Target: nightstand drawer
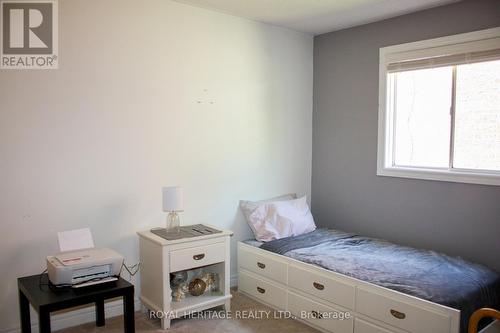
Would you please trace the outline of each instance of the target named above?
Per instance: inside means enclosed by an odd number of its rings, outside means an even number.
[[[225,261],[225,243],[215,243],[209,245],[173,251],[170,254],[170,271],[173,272],[212,264]]]

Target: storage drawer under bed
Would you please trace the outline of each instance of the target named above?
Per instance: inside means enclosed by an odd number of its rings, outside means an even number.
[[[350,309],[354,309],[355,291],[354,285],[348,284],[324,274],[312,270],[308,267],[303,268],[294,264],[289,266],[289,286],[318,297],[327,301]]]
[[[355,318],[354,327],[354,333],[394,333],[394,332],[370,323],[358,318]]]
[[[341,333],[353,333],[353,320],[352,313],[349,313],[347,318],[345,313],[341,311],[320,303],[311,300],[295,293],[289,291],[288,296],[288,310],[296,317],[319,327],[330,332]]]
[[[270,305],[282,310],[286,309],[287,299],[287,293],[285,289],[278,286],[273,283],[258,278],[246,272],[240,271],[239,274],[239,284],[238,289]]]
[[[367,290],[358,286],[356,300],[356,311],[372,318],[413,333],[446,332],[450,332],[450,317],[443,314],[396,299]]]
[[[283,284],[287,284],[287,264],[282,261],[274,259],[271,255],[259,254],[253,251],[240,247],[238,251],[238,262],[239,266],[245,269]]]

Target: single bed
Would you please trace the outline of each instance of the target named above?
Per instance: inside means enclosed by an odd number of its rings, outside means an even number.
[[[240,290],[276,308],[290,311],[300,319],[321,330],[340,333],[400,332],[465,333],[469,316],[475,310],[482,307],[498,308],[500,304],[500,275],[486,267],[432,251],[410,248],[375,239],[330,229],[318,229],[310,233],[263,243],[252,240],[239,243],[239,258]],[[331,311],[348,312],[353,316],[350,320],[326,318]]]

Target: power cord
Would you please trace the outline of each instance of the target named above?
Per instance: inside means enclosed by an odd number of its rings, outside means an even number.
[[[140,269],[141,262],[140,261],[137,263],[131,266],[127,266],[125,263],[125,261],[123,261],[122,266],[128,273],[130,277],[132,277],[136,275]]]

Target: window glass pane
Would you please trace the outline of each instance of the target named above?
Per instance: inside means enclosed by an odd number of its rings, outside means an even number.
[[[454,155],[454,167],[459,168],[491,170],[500,170],[500,61],[493,61],[457,66],[456,109]]]
[[[396,75],[395,81],[394,98],[395,127],[394,134],[394,163],[399,166],[436,167],[449,168],[450,132],[451,123],[450,114],[452,87],[452,67],[435,68],[402,72],[390,75]]]

